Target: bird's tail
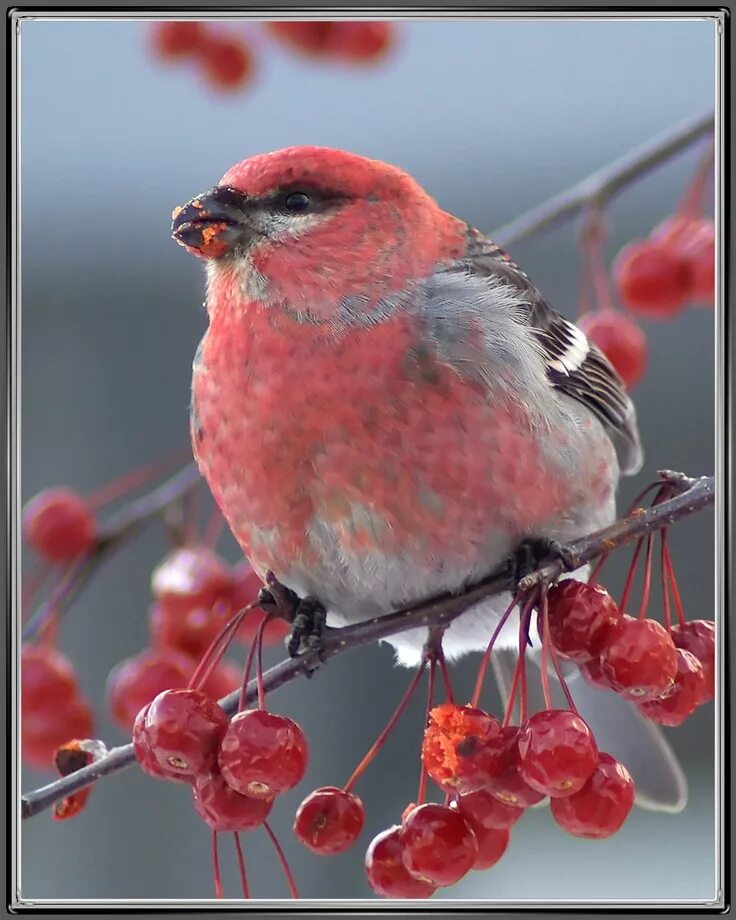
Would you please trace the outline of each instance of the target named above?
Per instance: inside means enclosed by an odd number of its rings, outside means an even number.
[[[613,692],[599,689],[588,683],[576,669],[565,678],[578,711],[591,728],[600,750],[610,754],[626,766],[635,782],[637,805],[648,809],[677,813],[685,807],[688,795],[687,782],[676,756],[658,726],[643,718],[633,705]],[[507,700],[516,658],[515,651],[500,650],[493,653],[492,659],[494,672],[503,700]],[[529,679],[527,683],[527,699],[529,712],[546,708],[541,689],[541,682],[535,668],[529,668]],[[567,705],[557,696],[559,688],[554,689],[555,704]]]

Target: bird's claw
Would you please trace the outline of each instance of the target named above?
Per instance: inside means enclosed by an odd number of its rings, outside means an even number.
[[[325,655],[322,641],[326,622],[326,610],[319,600],[310,595],[299,600],[292,623],[292,632],[287,643],[287,651],[292,658],[304,652],[314,653],[320,661],[325,661]]]
[[[523,541],[506,559],[509,589],[514,594],[518,593],[520,582],[536,570],[545,562],[557,560],[563,564],[565,570],[569,571],[575,568],[575,562],[572,554],[569,549],[555,539],[547,538],[538,538]]]

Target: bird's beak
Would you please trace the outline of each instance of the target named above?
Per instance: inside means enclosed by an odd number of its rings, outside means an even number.
[[[182,207],[176,207],[172,214],[172,237],[194,255],[202,258],[213,259],[223,256],[243,237],[246,195],[237,189],[225,186],[217,186],[207,192],[194,198]]]

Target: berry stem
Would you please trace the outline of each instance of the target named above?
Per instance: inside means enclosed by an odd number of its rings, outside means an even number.
[[[641,537],[637,542],[630,564],[625,585],[620,599],[619,606],[622,613],[625,613],[626,607],[630,596],[637,567],[638,561],[645,538]]]
[[[577,714],[578,711],[566,682],[562,674],[556,649],[553,644],[550,643],[550,652],[556,675],[570,709]]]
[[[602,210],[600,205],[596,203],[590,203],[581,235],[581,244],[584,256],[592,282],[597,307],[602,310],[614,310],[615,306],[611,295],[610,282],[604,256],[604,247],[607,236]]]
[[[424,660],[416,671],[408,687],[389,721],[374,743],[357,766],[343,788],[345,792],[350,792],[367,767],[373,760],[400,718],[414,693],[426,667],[426,660]]]
[[[299,897],[295,882],[289,866],[282,848],[279,843],[275,835],[267,821],[263,821],[263,826],[275,849],[280,862],[291,893],[292,898],[298,899]]]
[[[472,707],[477,708],[485,679],[493,647],[501,631],[518,602],[519,598],[517,593],[512,599],[511,602],[502,615],[492,634],[481,661],[478,672],[471,702]]]
[[[663,601],[665,625],[669,632],[672,627],[670,601],[670,597],[665,560],[666,550],[666,530],[660,531],[660,547],[661,551],[660,556],[661,586]]]
[[[274,617],[274,613],[268,613],[262,620],[258,627],[254,641],[257,656],[256,665],[256,675],[258,698],[258,708],[262,710],[265,709],[265,691],[263,677],[263,640],[265,628]]]
[[[427,694],[427,700],[424,727],[426,728],[429,723],[429,715],[433,705],[435,683],[436,671],[436,661],[433,656],[429,661],[429,670]],[[424,763],[424,759],[420,757],[420,776],[416,802],[417,806],[423,804],[426,796],[427,774],[426,767]]]
[[[549,650],[551,643],[549,628],[548,601],[547,595],[548,591],[548,586],[544,583],[541,587],[541,603],[537,618],[538,628],[541,636],[542,648],[541,653],[540,672],[544,699],[547,710],[553,708],[549,682],[548,664]],[[539,628],[541,620],[541,629]]]
[[[609,557],[609,552],[607,551],[601,554],[590,573],[589,580],[591,584],[597,583],[600,572]]]
[[[243,672],[243,676],[238,703],[237,711],[240,712],[245,708],[246,703],[247,691],[253,659],[256,647],[255,635],[249,647]]]
[[[704,206],[704,198],[709,178],[712,174],[714,161],[714,143],[711,142],[700,158],[692,179],[683,194],[676,208],[676,214],[686,220],[691,220],[697,217],[702,213]]]
[[[665,533],[664,540],[665,545],[664,550],[664,558],[670,585],[673,593],[679,625],[683,625],[686,621],[680,593],[670,555],[667,536]]]
[[[191,452],[188,447],[186,451],[182,451],[137,468],[118,477],[86,496],[86,501],[89,508],[95,510],[139,488],[148,483],[153,479],[178,466],[184,461],[191,458]]]
[[[254,607],[256,603],[252,603],[243,608],[230,618],[207,648],[189,681],[189,688],[198,689],[205,683],[214,669],[223,657],[233,638],[236,631],[247,612]]]
[[[225,520],[219,508],[215,506],[208,521],[202,541],[203,545],[214,550],[219,540],[225,524]]]
[[[235,845],[239,868],[242,890],[244,899],[250,899],[250,894],[247,879],[244,856],[238,832],[233,832],[233,837]]]
[[[220,871],[217,836],[217,831],[213,829],[211,838],[212,842],[212,847],[213,869],[215,892],[216,898],[220,899],[224,898]]]
[[[642,590],[642,596],[638,614],[639,620],[644,619],[648,607],[651,587],[652,556],[653,550],[653,539],[651,533],[647,538],[647,544],[644,573],[644,582]]]
[[[520,722],[526,721],[527,704],[526,681],[525,656],[528,639],[528,631],[532,608],[536,592],[532,592],[523,603],[519,618],[519,648],[517,661],[515,666],[503,721],[503,728],[510,723],[514,707],[517,690],[520,684]]]
[[[453,703],[455,702],[449,674],[446,661],[441,644],[440,645],[436,654],[436,658],[439,664],[444,684],[446,698],[448,702]]]

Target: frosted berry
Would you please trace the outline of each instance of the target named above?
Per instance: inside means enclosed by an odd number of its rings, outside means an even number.
[[[170,552],[155,568],[151,577],[151,588],[154,599],[172,615],[185,617],[199,610],[205,617],[210,615],[213,611],[227,618],[232,608],[233,576],[227,563],[211,550],[202,546],[181,546]]]
[[[576,793],[568,797],[551,799],[550,806],[552,816],[562,829],[575,836],[599,839],[611,836],[619,830],[633,806],[635,791],[634,782],[625,766],[606,753],[600,753],[597,766],[583,787]]]
[[[645,334],[635,322],[617,310],[603,310],[586,313],[576,323],[591,342],[599,348],[608,359],[626,386],[629,390],[641,379],[647,364],[647,346]]]
[[[44,645],[35,645],[23,644],[21,651],[21,702],[23,717],[44,710],[61,710],[77,693],[77,681],[74,667],[67,657],[55,649]]]
[[[265,798],[254,798],[240,794],[231,787],[218,772],[198,773],[193,788],[193,800],[195,809],[202,819],[213,829],[219,831],[244,831],[253,829],[259,826],[267,819],[272,807],[273,799]]]
[[[698,620],[691,620],[682,624],[678,624],[671,629],[671,637],[676,647],[684,649],[692,653],[700,662],[703,669],[705,681],[703,692],[703,703],[712,700],[714,696],[715,672],[715,625],[714,621]]]
[[[206,29],[203,23],[191,21],[165,21],[153,23],[151,31],[153,51],[156,55],[164,59],[174,59],[192,56],[198,51],[206,37]]]
[[[306,797],[297,810],[294,821],[293,830],[297,839],[310,850],[320,855],[328,855],[342,852],[349,848],[357,839],[363,828],[365,816],[362,802],[355,794],[336,787],[323,787],[316,790]]]
[[[457,809],[435,804],[423,804],[414,808],[404,818],[400,837],[403,850],[404,863],[409,872],[416,877],[435,885],[446,886],[456,883],[472,868],[478,855],[478,844],[472,829]]]
[[[715,228],[713,220],[702,218],[689,219],[675,215],[664,222],[652,232],[652,237],[658,240],[675,252],[685,262],[687,275],[687,295],[689,299],[706,304],[713,304],[715,292]]]
[[[294,787],[305,776],[308,760],[308,744],[300,727],[291,718],[256,709],[239,712],[233,718],[222,740],[219,755],[219,767],[226,782],[239,792],[249,796],[270,798]]]
[[[225,712],[209,697],[200,691],[190,689],[164,690],[148,704],[143,730],[150,748],[161,769],[168,774],[192,776],[213,767],[216,759],[218,746],[226,730],[229,720]]]
[[[111,671],[108,677],[106,689],[108,708],[115,722],[126,732],[130,731],[139,711],[156,696],[164,690],[182,688],[186,686],[194,668],[193,660],[182,654],[171,650],[156,650],[146,649],[138,655],[124,660]]]
[[[548,593],[550,638],[556,650],[567,658],[580,662],[598,657],[610,628],[621,618],[618,606],[609,593],[599,585],[584,583],[571,579],[566,579],[551,587]]]
[[[499,722],[494,718],[481,710],[467,706],[462,707],[451,703],[444,703],[430,711],[428,726],[425,731],[422,749],[422,758],[428,773],[442,788],[457,792],[470,792],[486,786],[490,777],[500,772],[504,749],[504,743]]]
[[[431,897],[436,890],[437,886],[427,881],[416,878],[409,873],[403,861],[403,846],[401,840],[401,827],[395,826],[378,834],[369,845],[365,860],[365,870],[368,881],[374,892],[382,897],[416,899]]]
[[[680,726],[695,710],[703,702],[706,695],[706,680],[703,668],[699,660],[691,653],[686,650],[677,648],[677,672],[672,690],[662,698],[643,702],[638,705],[639,711],[648,718],[656,723],[672,727]]]
[[[598,752],[592,732],[580,716],[570,710],[543,710],[532,715],[520,728],[517,744],[519,753],[519,772],[527,783],[538,791],[551,797],[572,795],[580,789],[594,770],[598,760]]]
[[[52,769],[55,750],[73,739],[85,739],[91,737],[94,727],[93,715],[89,704],[79,696],[74,696],[66,702],[63,708],[37,711],[31,716],[21,718],[21,751],[23,760],[37,769]]]
[[[138,764],[145,773],[156,778],[169,779],[175,779],[185,782],[192,782],[193,777],[181,775],[173,776],[161,768],[150,746],[145,730],[145,719],[150,704],[146,704],[139,712],[134,721],[132,729],[132,741],[134,753]]]
[[[255,59],[248,45],[238,37],[225,35],[219,36],[213,35],[208,38],[199,51],[199,60],[207,80],[215,89],[230,91],[241,88],[252,78],[255,68]]]
[[[489,779],[488,789],[494,797],[505,804],[520,808],[527,808],[539,803],[545,798],[545,794],[534,789],[524,780],[519,771],[519,760],[518,741],[519,731],[518,727],[509,725],[501,729],[504,743],[504,751],[501,771]]]
[[[67,563],[85,555],[94,547],[96,539],[96,525],[94,517],[85,500],[68,488],[52,488],[39,493],[27,503],[23,511],[22,522],[23,535],[28,544],[40,555],[51,563]]]
[[[602,690],[612,690],[611,686],[608,680],[602,672],[600,659],[593,659],[588,661],[577,663],[581,674],[588,683]]]
[[[463,816],[469,821],[476,832],[478,827],[489,828],[501,830],[509,828],[518,821],[524,813],[524,808],[512,805],[501,801],[497,798],[486,788],[458,796],[457,806]]]
[[[473,864],[472,868],[476,870],[484,870],[492,867],[497,863],[507,850],[510,840],[510,831],[506,829],[490,828],[477,825],[471,821],[468,821],[475,835],[478,846],[478,853]]]
[[[613,689],[627,698],[639,701],[657,698],[667,691],[674,680],[677,669],[677,658],[675,646],[667,630],[653,619],[635,619],[625,614],[609,634],[606,646],[601,655],[601,671]]]
[[[613,273],[621,301],[631,309],[649,317],[660,318],[669,317],[679,312],[685,305],[688,294],[688,272],[686,263],[675,250],[659,241],[651,239],[632,242],[620,252],[614,264]]]

